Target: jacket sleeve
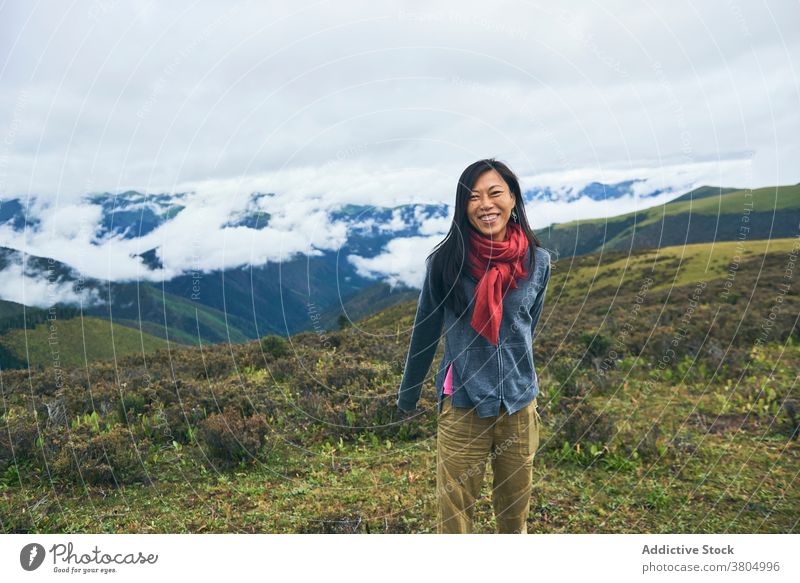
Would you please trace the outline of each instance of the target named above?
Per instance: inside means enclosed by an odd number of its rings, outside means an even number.
[[[398,394],[397,406],[404,411],[410,411],[414,410],[420,397],[422,385],[433,361],[440,339],[444,315],[444,304],[435,295],[431,280],[431,261],[427,260],[426,273],[419,299],[403,376]]]
[[[531,326],[531,331],[532,337],[534,336],[536,327],[540,319],[550,277],[551,267],[549,253],[546,260],[547,262],[544,269],[543,281],[538,295],[531,308],[531,315],[532,319]]]

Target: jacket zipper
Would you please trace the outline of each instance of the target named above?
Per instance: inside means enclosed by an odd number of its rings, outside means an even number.
[[[497,347],[499,368],[500,374],[499,379],[500,385],[499,383],[500,393],[500,403],[502,408],[503,400],[503,375],[502,354],[501,347],[503,342],[499,342]]]

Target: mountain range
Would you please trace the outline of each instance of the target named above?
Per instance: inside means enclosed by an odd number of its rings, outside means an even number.
[[[288,336],[309,329],[321,335],[398,303],[416,298],[418,291],[405,285],[390,285],[365,276],[347,257],[373,258],[381,254],[392,239],[429,236],[431,220],[447,225],[450,208],[444,204],[417,204],[392,207],[347,204],[327,211],[329,221],[347,225],[346,241],[337,251],[321,250],[284,261],[202,272],[202,293],[198,293],[199,275],[191,272],[163,281],[109,281],[85,276],[63,261],[30,255],[18,249],[0,246],[0,274],[24,273],[26,281],[45,282],[92,299],[84,303],[56,301],[47,309],[0,298],[0,366],[17,368],[33,362],[27,331],[33,340],[46,341],[45,328],[58,321],[64,333],[82,319],[90,324],[80,329],[95,331],[81,343],[61,343],[62,358],[69,360],[108,356],[106,347],[134,331],[140,342],[120,342],[123,351],[136,352],[176,344],[237,343],[270,335]],[[556,258],[614,251],[653,248],[703,242],[796,237],[800,220],[800,185],[749,189],[702,186],[683,194],[668,203],[609,218],[572,221],[536,229],[537,236]],[[178,217],[192,202],[192,193],[146,195],[130,190],[119,194],[106,193],[89,195],[83,202],[99,208],[94,241],[141,238]],[[627,181],[611,185],[592,183],[581,189],[536,189],[525,192],[526,204],[586,197],[601,201],[631,195],[638,181]],[[226,226],[260,230],[270,224],[269,201],[275,193],[252,193],[245,208],[226,218]],[[39,216],[31,211],[38,201],[14,199],[0,203],[0,227],[18,232],[41,228]],[[159,248],[151,248],[139,255],[145,269],[161,269]],[[37,365],[47,366],[53,356],[38,356]],[[664,193],[658,189],[642,197],[647,198]]]

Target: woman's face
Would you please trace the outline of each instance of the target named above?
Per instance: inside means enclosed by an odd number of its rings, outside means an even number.
[[[495,241],[504,241],[506,237],[506,226],[510,218],[511,211],[515,205],[514,197],[504,180],[495,170],[489,170],[480,175],[472,189],[467,204],[467,215],[471,224],[481,233]]]

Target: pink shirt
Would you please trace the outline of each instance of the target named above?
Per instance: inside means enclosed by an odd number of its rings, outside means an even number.
[[[452,362],[448,367],[448,368],[444,384],[444,389],[443,394],[447,395],[452,394]]]

